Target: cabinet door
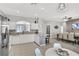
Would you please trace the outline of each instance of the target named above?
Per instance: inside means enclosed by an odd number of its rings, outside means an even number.
[[[20,40],[19,36],[17,35],[15,36],[10,36],[10,44],[19,44]]]

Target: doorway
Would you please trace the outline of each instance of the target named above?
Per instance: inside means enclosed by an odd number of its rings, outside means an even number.
[[[47,25],[46,28],[46,33],[49,38],[50,36],[50,25]]]
[[[46,40],[45,41],[47,45],[49,43],[50,33],[50,25],[47,25],[46,28]]]

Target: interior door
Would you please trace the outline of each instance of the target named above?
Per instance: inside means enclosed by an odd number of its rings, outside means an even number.
[[[50,38],[50,25],[47,25],[46,28],[46,33]]]

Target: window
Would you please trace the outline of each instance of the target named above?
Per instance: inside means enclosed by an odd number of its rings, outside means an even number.
[[[24,24],[17,24],[16,27],[16,32],[22,32],[26,31],[26,25]]]
[[[16,32],[23,32],[27,31],[30,32],[30,23],[25,21],[20,21],[16,22]]]

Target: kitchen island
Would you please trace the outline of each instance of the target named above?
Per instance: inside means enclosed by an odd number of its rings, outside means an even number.
[[[15,44],[19,44],[26,43],[33,42],[38,33],[32,31],[30,32],[20,32],[18,33],[14,31],[15,32],[10,32],[9,35],[9,44],[14,45]]]

